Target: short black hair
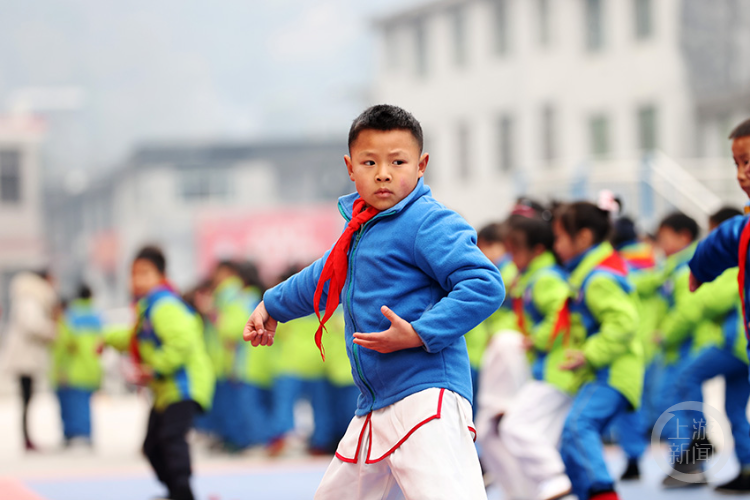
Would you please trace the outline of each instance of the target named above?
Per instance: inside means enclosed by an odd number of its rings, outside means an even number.
[[[83,282],[79,284],[77,291],[77,298],[86,300],[93,298],[93,293],[91,289],[87,284]]]
[[[237,265],[238,267],[239,275],[246,287],[254,287],[262,292],[266,290],[260,276],[259,270],[253,261],[245,261]]]
[[[524,234],[523,246],[528,249],[532,250],[539,245],[543,246],[545,250],[552,251],[554,242],[554,236],[551,225],[549,220],[542,219],[541,215],[537,215],[530,217],[516,214],[510,216],[506,222],[508,237],[510,241],[518,245],[517,234]]]
[[[739,215],[743,215],[742,211],[734,207],[725,206],[721,208],[716,212],[709,217],[709,221],[717,226],[730,219]]]
[[[504,229],[503,224],[499,223],[491,223],[484,226],[478,231],[477,236],[477,241],[481,241],[489,243],[503,243]]]
[[[240,266],[235,262],[231,260],[222,260],[217,263],[216,268],[217,270],[223,268],[224,268],[235,274],[239,276],[240,274]]]
[[[156,246],[149,245],[142,248],[135,256],[134,261],[141,260],[147,261],[153,264],[159,272],[163,275],[166,273],[166,260],[164,254],[160,248]]]
[[[614,230],[611,242],[613,246],[617,249],[621,248],[624,245],[633,241],[637,240],[638,236],[634,221],[628,217],[621,217],[614,222]]]
[[[699,233],[699,226],[695,220],[682,212],[674,212],[663,219],[658,228],[668,228],[678,233],[685,232],[690,233],[691,241],[695,241],[698,237]]]
[[[594,239],[593,243],[598,244],[603,242],[609,238],[612,228],[609,212],[600,208],[593,203],[582,201],[572,203],[559,205],[554,212],[554,219],[559,222],[563,230],[572,237],[576,236],[582,229],[588,229],[592,232]]]
[[[732,132],[730,133],[729,138],[730,140],[734,140],[750,136],[750,119],[747,119],[734,128]]]
[[[349,131],[348,144],[349,150],[351,151],[352,146],[356,141],[360,133],[365,130],[377,130],[381,131],[400,130],[404,130],[409,131],[417,142],[421,154],[424,145],[423,132],[420,124],[412,114],[405,110],[396,106],[384,104],[379,104],[368,108],[359,115],[353,122]]]

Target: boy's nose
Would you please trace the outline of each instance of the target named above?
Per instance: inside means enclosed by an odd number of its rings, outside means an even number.
[[[391,176],[389,172],[385,169],[381,169],[377,172],[376,179],[379,182],[384,182],[389,181],[391,180]]]

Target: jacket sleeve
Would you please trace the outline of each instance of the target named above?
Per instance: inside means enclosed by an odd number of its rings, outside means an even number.
[[[280,322],[284,322],[314,314],[313,300],[318,281],[325,263],[331,250],[329,250],[319,259],[301,271],[285,281],[266,291],[263,298],[265,306],[270,316]],[[326,284],[321,297],[320,311],[323,311],[327,298],[328,284]]]
[[[749,219],[744,216],[737,216],[724,222],[699,243],[694,255],[689,263],[690,270],[699,282],[704,283],[712,281],[722,274],[727,269],[738,266],[739,245],[742,232]]]
[[[535,283],[532,292],[532,298],[537,309],[544,317],[543,321],[536,326],[531,333],[531,338],[535,348],[539,351],[546,352],[550,350],[554,332],[554,328],[558,320],[559,314],[570,294],[570,289],[567,283],[559,277],[551,274],[540,277]]]
[[[663,322],[661,330],[664,337],[664,343],[666,347],[671,347],[679,344],[692,333],[702,320],[713,320],[725,315],[735,308],[738,298],[737,281],[737,274],[736,269],[727,271],[714,281],[705,285],[692,294],[684,292],[687,276],[679,280],[677,284],[682,291],[676,295],[675,306],[669,313]]]
[[[417,231],[414,248],[414,256],[416,265],[448,293],[411,325],[422,340],[427,351],[433,353],[440,351],[454,342],[487,318],[499,308],[505,296],[505,290],[499,270],[481,252],[476,245],[476,233],[458,214],[446,209],[431,211]]]
[[[151,315],[151,322],[155,333],[161,341],[161,346],[153,351],[149,358],[142,360],[153,368],[156,373],[167,376],[186,364],[192,351],[196,346],[196,342],[200,339],[199,324],[196,318],[183,304],[176,300],[168,299],[157,302],[153,307]]]
[[[124,325],[113,325],[105,327],[103,339],[105,344],[121,352],[126,352],[129,348],[133,332],[133,327]]]
[[[636,335],[638,320],[637,308],[633,298],[626,293],[615,280],[605,275],[593,276],[587,286],[585,293],[586,305],[600,324],[600,330],[585,341],[583,351],[586,359],[596,370],[609,365],[628,350],[632,341]]]

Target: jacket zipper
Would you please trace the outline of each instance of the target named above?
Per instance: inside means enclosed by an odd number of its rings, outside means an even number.
[[[369,221],[362,225],[357,234],[357,237],[349,253],[348,266],[350,277],[346,293],[347,308],[349,312],[349,316],[355,331],[359,331],[358,330],[352,311],[351,303],[353,292],[352,281],[352,267],[353,257],[359,242],[366,228],[369,224],[382,216],[390,215],[394,212],[386,212],[388,213],[379,214]],[[372,402],[370,407],[371,412],[375,402],[375,392],[365,379],[359,356],[359,346],[353,343],[352,350],[358,374],[363,383],[370,393],[372,397]],[[347,221],[351,220],[343,211],[342,207],[339,204],[339,210],[342,215]]]

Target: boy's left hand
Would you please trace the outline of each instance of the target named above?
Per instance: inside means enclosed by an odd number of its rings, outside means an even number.
[[[563,370],[567,370],[571,371],[583,367],[586,363],[586,359],[583,352],[579,350],[569,350],[565,352],[566,360],[559,368]]]
[[[423,342],[410,323],[400,317],[386,306],[381,307],[382,314],[391,322],[391,327],[385,331],[369,333],[354,333],[354,343],[363,347],[369,349],[382,353],[389,353],[405,349],[414,348],[423,346]]]

